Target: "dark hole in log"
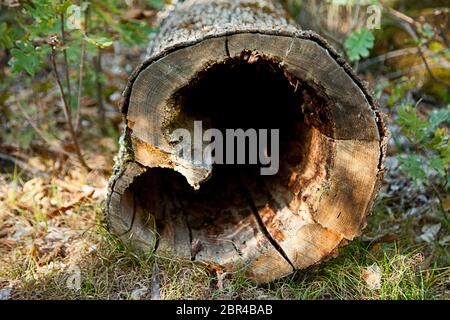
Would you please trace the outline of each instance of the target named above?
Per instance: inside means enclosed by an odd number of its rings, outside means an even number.
[[[181,113],[170,124],[171,129],[185,125],[190,127],[188,122],[195,120],[201,120],[210,127],[220,129],[225,136],[225,129],[280,129],[280,141],[285,149],[289,141],[295,136],[298,124],[303,122],[302,103],[303,105],[302,85],[297,83],[291,84],[284,71],[277,62],[260,59],[252,64],[243,59],[230,59],[223,63],[216,64],[197,75],[189,85],[176,92],[172,103],[180,107]]]
[[[241,255],[241,248],[245,248],[259,233],[263,233],[286,258],[276,242],[284,240],[284,235],[273,221],[273,212],[289,206],[294,197],[301,199],[301,186],[289,184],[292,175],[303,171],[312,142],[313,124],[303,112],[312,112],[317,100],[322,106],[327,104],[306,84],[293,78],[275,61],[261,58],[253,62],[240,58],[213,65],[196,76],[188,85],[174,94],[170,104],[179,111],[166,122],[166,131],[182,128],[192,129],[194,121],[203,120],[203,129],[216,128],[222,131],[226,129],[280,129],[280,147],[279,172],[273,176],[260,176],[260,165],[214,165],[211,178],[202,183],[199,190],[194,190],[180,174],[168,169],[150,169],[131,185],[130,194],[134,194],[136,204],[144,212],[155,216],[159,244],[163,243],[180,255],[190,255],[192,259],[221,261],[221,257],[234,254]],[[184,246],[180,242],[188,242],[188,247]]]

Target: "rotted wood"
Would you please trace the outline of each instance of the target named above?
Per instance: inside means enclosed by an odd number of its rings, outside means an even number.
[[[121,147],[110,183],[107,205],[108,220],[111,230],[125,241],[143,250],[171,251],[178,256],[235,271],[243,269],[258,282],[267,282],[319,263],[336,254],[339,247],[360,234],[366,223],[366,217],[370,212],[382,178],[387,134],[375,101],[369,91],[335,50],[314,32],[301,30],[288,16],[279,2],[264,0],[188,0],[178,5],[163,22],[160,31],[150,43],[147,59],[134,72],[124,93],[123,113],[126,117],[126,129],[121,140]],[[221,106],[219,101],[199,113],[188,112],[189,95],[213,79],[212,74],[220,72],[233,75],[248,67],[256,73],[274,69],[274,74],[267,77],[268,81],[276,76],[282,78],[276,86],[287,86],[278,92],[290,92],[292,100],[280,98],[279,102],[293,101],[289,107],[274,105],[265,119],[279,119],[285,133],[279,173],[274,176],[260,176],[249,170],[200,165],[182,159],[174,151],[171,129],[182,126],[192,131],[192,123],[200,117],[207,124],[214,122],[214,105]],[[212,90],[235,88],[231,83],[221,83]],[[265,90],[256,90],[256,95],[263,95]],[[225,98],[234,92],[226,92]]]

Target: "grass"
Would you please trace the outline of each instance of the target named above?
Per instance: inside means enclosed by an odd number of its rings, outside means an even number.
[[[102,215],[103,197],[91,198],[76,204],[68,210],[50,218],[45,214],[70,203],[82,193],[82,188],[86,183],[86,177],[79,173],[63,177],[64,182],[50,178],[35,177],[30,180],[23,178],[21,173],[16,170],[11,174],[0,175],[0,288],[12,287],[12,299],[152,299],[152,285],[159,283],[159,298],[164,299],[412,299],[448,299],[450,295],[450,273],[448,248],[435,242],[417,244],[415,240],[425,220],[431,217],[405,215],[408,208],[403,208],[398,205],[397,195],[381,195],[362,237],[341,248],[339,257],[307,270],[297,272],[284,278],[265,285],[257,285],[240,272],[232,274],[219,275],[200,264],[180,260],[168,253],[146,254],[133,251],[106,230]],[[431,218],[442,223],[441,238],[448,233],[448,221],[445,215],[437,214]],[[397,236],[389,242],[373,241],[380,236],[392,233]],[[369,286],[367,275],[380,278],[374,289]],[[67,286],[75,279],[79,270],[79,289]],[[439,213],[432,205],[426,210]],[[16,239],[11,243],[7,243],[9,238]]]
[[[423,247],[402,246],[402,241],[372,245],[366,241],[356,240],[341,250],[340,256],[310,270],[299,271],[294,274],[266,285],[258,286],[245,276],[242,272],[225,276],[221,284],[218,283],[218,275],[198,264],[179,260],[168,253],[156,255],[136,252],[123,244],[106,230],[101,221],[101,204],[87,204],[79,207],[79,219],[64,219],[58,222],[70,228],[84,230],[75,241],[76,245],[67,245],[67,251],[52,258],[43,265],[38,264],[36,256],[32,249],[24,250],[23,246],[12,250],[0,265],[0,279],[6,280],[14,285],[13,298],[28,299],[147,299],[151,297],[152,282],[159,278],[161,299],[344,299],[448,299],[449,293],[450,268],[433,266],[423,269],[424,258]],[[370,289],[363,276],[369,266],[378,266],[381,276],[380,289]],[[80,272],[80,286],[78,290],[67,288],[67,281],[74,273],[69,267],[74,265]],[[36,218],[34,227],[34,237],[39,234],[43,222]],[[371,221],[378,223],[380,213],[376,213]],[[48,228],[53,228],[50,220]]]

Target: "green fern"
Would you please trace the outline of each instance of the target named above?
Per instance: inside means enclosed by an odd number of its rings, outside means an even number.
[[[375,38],[372,32],[366,28],[364,28],[359,31],[352,32],[346,40],[344,44],[348,58],[352,61],[358,61],[362,58],[368,57],[371,49],[373,48]]]

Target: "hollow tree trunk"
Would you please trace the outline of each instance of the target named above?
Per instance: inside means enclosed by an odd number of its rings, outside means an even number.
[[[260,282],[266,282],[318,263],[336,254],[339,247],[360,234],[370,211],[382,177],[386,133],[375,102],[365,86],[336,52],[321,38],[314,33],[300,30],[287,16],[280,5],[271,1],[239,0],[195,0],[182,3],[166,18],[148,50],[148,58],[134,73],[124,94],[123,112],[126,116],[126,126],[110,187],[107,203],[108,222],[112,231],[134,246],[145,250],[170,251],[179,256],[234,271],[244,268],[249,276]],[[202,120],[204,128],[273,128],[280,129],[280,163],[277,175],[262,176],[255,166],[204,165],[182,159],[175,151],[171,133],[174,128],[185,128],[193,132],[195,120]]]

